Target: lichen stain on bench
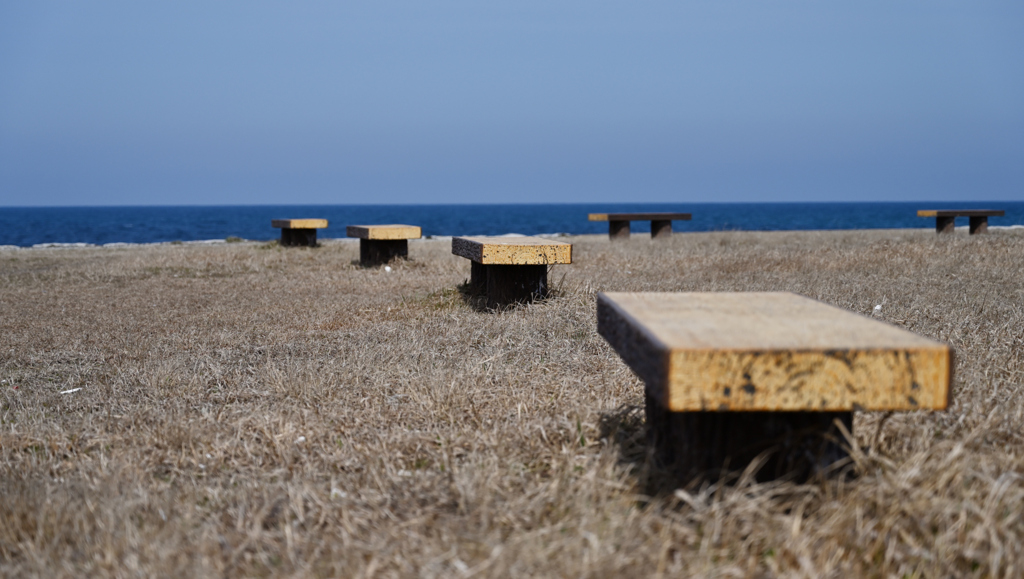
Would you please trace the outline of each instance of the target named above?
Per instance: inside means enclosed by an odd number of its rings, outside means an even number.
[[[789,352],[674,352],[670,355],[668,378],[670,384],[700,384],[699,388],[670,387],[668,395],[659,394],[667,408],[673,411],[696,410],[773,410],[842,411],[853,410],[855,405],[864,410],[914,410],[922,408],[943,409],[948,404],[948,377],[950,362],[945,351],[929,349],[898,351],[866,351],[848,350]]]
[[[572,244],[533,237],[455,237],[452,241],[452,253],[485,265],[538,265],[569,264],[572,260]]]

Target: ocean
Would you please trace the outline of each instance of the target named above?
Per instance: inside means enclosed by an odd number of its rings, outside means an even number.
[[[672,211],[693,213],[692,221],[672,223],[674,231],[722,231],[821,230],[903,228],[934,229],[934,218],[917,218],[917,209],[985,208],[1006,210],[1006,216],[989,218],[989,227],[1024,226],[1024,202],[978,202],[821,203],[555,204],[465,205],[334,205],[110,207],[0,207],[0,245],[30,247],[35,245],[76,243],[96,245],[115,243],[147,243],[225,239],[231,236],[249,240],[271,240],[281,235],[269,223],[276,218],[326,218],[330,226],[318,234],[321,239],[345,237],[345,226],[355,224],[405,223],[422,226],[424,236],[523,234],[607,234],[607,223],[587,221],[587,213]],[[649,232],[649,222],[633,222],[633,233]],[[966,218],[959,219],[957,225],[966,225]]]

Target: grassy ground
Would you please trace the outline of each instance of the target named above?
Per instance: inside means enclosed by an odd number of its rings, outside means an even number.
[[[576,576],[1021,576],[1024,570],[1024,234],[1005,230],[974,237],[918,231],[683,234],[659,244],[640,237],[614,246],[602,237],[574,238],[574,265],[551,268],[555,299],[500,313],[478,312],[456,290],[469,273],[468,261],[450,255],[449,241],[412,242],[411,260],[390,270],[359,268],[356,244],[328,241],[322,249],[284,249],[254,243],[0,251],[0,574],[11,576]],[[856,414],[858,478],[797,486],[790,483],[675,486],[649,465],[644,435],[642,386],[595,332],[595,292],[603,290],[791,290],[952,343],[957,353],[954,402],[946,413]]]

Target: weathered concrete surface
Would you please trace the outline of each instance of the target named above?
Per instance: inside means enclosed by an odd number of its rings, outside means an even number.
[[[598,331],[645,382],[649,393],[670,411],[817,411],[945,409],[948,403],[953,354],[949,346],[884,323],[790,293],[610,293],[598,295]]]
[[[328,228],[328,221],[325,219],[274,219],[272,222],[272,227],[276,228],[299,229],[313,229]]]
[[[452,242],[452,253],[485,265],[525,265],[570,264],[572,257],[572,244],[534,237],[482,237],[453,237]]]
[[[398,240],[419,239],[422,235],[421,228],[418,226],[399,224],[383,224],[379,225],[351,225],[346,227],[346,233],[348,237],[370,240]]]

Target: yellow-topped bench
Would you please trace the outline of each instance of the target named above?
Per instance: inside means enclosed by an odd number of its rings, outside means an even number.
[[[452,253],[471,260],[470,291],[477,295],[486,295],[487,307],[494,308],[529,300],[547,295],[547,267],[554,264],[570,264],[572,260],[572,244],[535,237],[518,236],[472,237],[454,237],[452,241]]]
[[[916,214],[920,217],[936,217],[936,233],[953,233],[955,229],[955,217],[969,217],[969,235],[980,234],[988,232],[988,217],[1005,215],[1005,210],[919,210]]]
[[[328,228],[328,221],[325,219],[274,219],[272,222],[272,227],[282,229],[280,243],[283,246],[302,246],[315,247],[317,244],[317,229]]]
[[[776,450],[766,469],[766,478],[792,473],[807,476],[846,456],[833,424],[836,419],[851,431],[853,410],[943,410],[949,403],[953,353],[948,345],[878,321],[795,294],[776,292],[768,293],[599,293],[597,311],[598,331],[645,384],[648,419],[658,455],[685,477],[716,470],[725,465],[740,470],[762,451]]]
[[[396,258],[408,258],[408,239],[419,239],[422,235],[421,227],[417,226],[400,224],[382,224],[380,225],[352,225],[347,227],[346,231],[348,236],[360,239],[360,263],[365,266],[379,265],[390,261]]]
[[[609,225],[609,239],[628,239],[630,235],[630,221],[651,221],[651,239],[658,239],[671,237],[672,229],[671,221],[676,220],[690,221],[692,217],[690,213],[657,212],[653,213],[598,213],[588,214],[588,221],[607,221]]]

